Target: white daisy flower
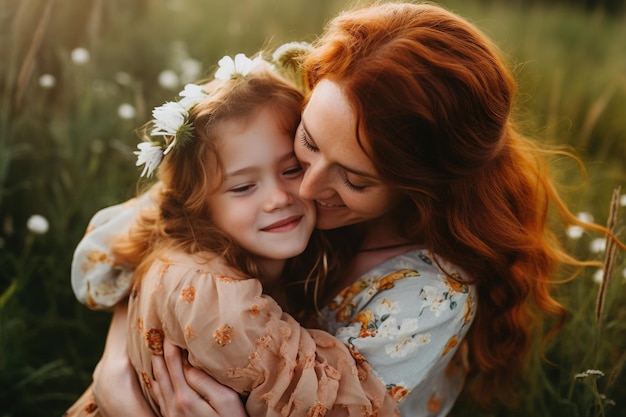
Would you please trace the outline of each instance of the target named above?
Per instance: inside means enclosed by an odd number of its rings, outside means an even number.
[[[38,235],[46,234],[49,228],[49,224],[46,218],[38,214],[34,214],[27,221],[27,229],[31,232]]]
[[[215,74],[215,79],[227,80],[241,76],[246,76],[256,65],[263,60],[259,57],[255,58],[251,60],[242,53],[235,55],[234,61],[230,56],[223,56],[218,63],[219,67]]]
[[[152,112],[154,128],[151,132],[151,136],[175,136],[180,127],[185,124],[188,114],[186,109],[177,102],[167,102],[164,104],[155,108]]]
[[[163,157],[163,152],[160,145],[149,142],[142,142],[137,145],[138,151],[133,152],[137,157],[136,166],[140,166],[145,164],[144,168],[140,176],[144,176],[150,177],[155,169],[158,167]]]
[[[203,91],[202,86],[194,84],[187,84],[184,88],[179,94],[183,98],[177,103],[188,111],[194,106],[206,98],[207,94]]]

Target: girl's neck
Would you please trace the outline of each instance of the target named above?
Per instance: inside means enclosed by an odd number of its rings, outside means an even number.
[[[258,259],[257,264],[259,267],[259,278],[263,286],[270,288],[278,282],[284,269],[286,264],[286,260],[262,259]]]

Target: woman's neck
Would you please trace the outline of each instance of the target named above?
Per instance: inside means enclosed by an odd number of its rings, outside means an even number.
[[[353,258],[352,258],[343,274],[344,278],[340,290],[351,284],[364,274],[386,261],[402,254],[421,247],[420,243],[408,239],[400,235],[397,231],[397,220],[392,218],[394,216],[387,216],[384,218],[380,218],[362,225],[365,231],[359,249]]]

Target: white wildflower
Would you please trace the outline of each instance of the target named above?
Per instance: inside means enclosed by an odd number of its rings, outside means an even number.
[[[620,200],[620,206],[626,207],[626,194],[622,194],[624,195],[621,195]]]
[[[578,239],[583,235],[584,231],[585,230],[581,227],[576,225],[573,225],[568,227],[567,226],[566,233],[571,239]]]
[[[592,240],[589,247],[590,247],[590,251],[593,253],[597,253],[604,252],[606,249],[606,239],[604,238],[597,238]]]
[[[590,376],[594,376],[599,377],[604,376],[604,374],[602,371],[593,369],[588,369],[585,373]]]
[[[187,84],[184,88],[179,94],[183,98],[177,102],[178,104],[188,111],[194,106],[207,97],[207,94],[203,91],[202,86],[194,84]]]
[[[604,272],[603,269],[597,269],[593,276],[593,281],[598,284],[601,284],[603,280],[604,276]]]
[[[134,106],[128,103],[122,103],[118,108],[118,116],[123,119],[130,120],[130,119],[134,119],[136,115],[136,110]]]
[[[172,90],[177,88],[180,84],[179,78],[175,71],[169,70],[164,70],[159,74],[158,78],[158,82],[161,87]]]
[[[584,229],[580,226],[576,225],[572,225],[566,229],[566,233],[569,237],[573,239],[577,239],[581,237],[584,233]],[[587,223],[592,223],[594,220],[593,216],[588,212],[579,212],[576,217],[581,221]]]
[[[39,85],[43,88],[49,89],[50,88],[54,87],[56,84],[56,79],[53,75],[49,74],[44,74],[39,77]]]
[[[142,178],[144,176],[150,177],[155,169],[158,167],[163,157],[162,147],[160,145],[149,142],[142,142],[137,145],[138,151],[134,151],[134,154],[137,155],[137,159],[136,166],[140,166],[145,164],[144,168],[141,174]]]
[[[78,65],[82,65],[87,63],[90,59],[90,54],[88,50],[84,48],[80,47],[71,51],[71,58],[74,63]]]
[[[188,114],[186,109],[177,102],[167,102],[164,104],[157,107],[152,111],[154,127],[150,134],[153,136],[175,136],[179,129],[185,124]]]
[[[591,213],[587,212],[580,212],[577,214],[577,218],[582,221],[586,223],[590,223],[594,221],[593,215]]]
[[[235,55],[234,61],[230,56],[223,56],[218,63],[219,67],[215,74],[215,79],[227,80],[241,76],[246,76],[258,64],[263,60],[259,57],[255,58],[251,60],[242,53]]]
[[[46,218],[40,215],[36,214],[30,217],[27,221],[27,229],[31,232],[38,235],[46,234],[49,228],[49,224]]]

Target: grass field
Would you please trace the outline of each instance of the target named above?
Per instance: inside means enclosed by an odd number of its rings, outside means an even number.
[[[327,20],[349,4],[338,0],[233,0],[226,2],[199,0],[0,0],[0,259],[0,417],[61,415],[86,387],[102,349],[110,313],[90,311],[76,301],[69,284],[70,257],[92,214],[98,209],[134,195],[139,172],[132,153],[137,140],[133,130],[149,119],[152,107],[173,98],[183,84],[205,76],[223,54],[248,53],[294,40],[313,40]],[[444,1],[440,3],[468,18],[494,39],[508,57],[520,84],[517,107],[523,130],[545,144],[570,146],[582,157],[588,171],[586,177],[571,160],[554,161],[559,180],[572,211],[589,215],[601,225],[607,222],[613,189],[623,187],[617,201],[617,230],[623,230],[626,199],[626,18],[559,6],[522,7],[522,2]],[[546,350],[547,362],[537,357],[520,386],[522,402],[513,410],[478,411],[461,402],[455,411],[455,416],[626,416],[626,268],[625,256],[618,255],[598,321],[598,272],[590,268],[559,288],[559,298],[571,311],[569,323]],[[603,259],[605,250],[597,235],[564,230],[561,236],[573,253],[582,258]]]

